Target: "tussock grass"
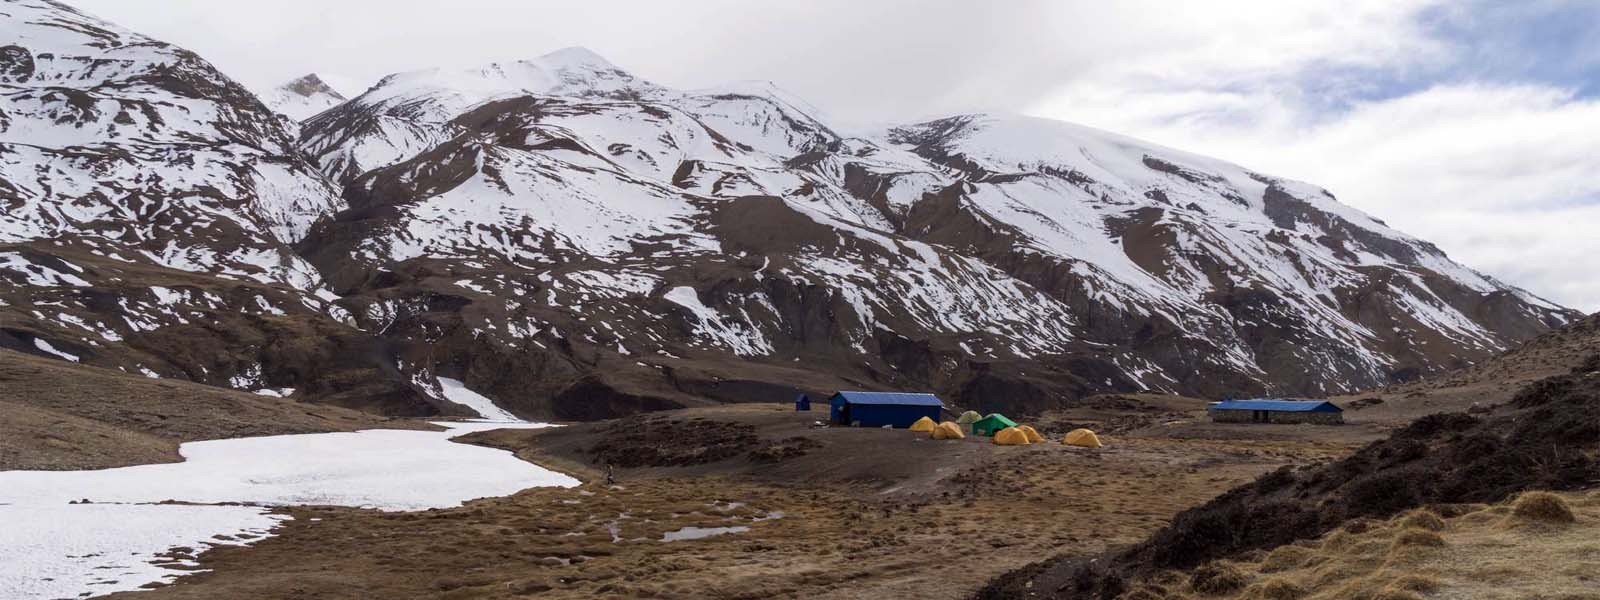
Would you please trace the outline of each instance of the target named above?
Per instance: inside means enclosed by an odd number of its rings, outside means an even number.
[[[1414,510],[1385,521],[1364,521],[1332,531],[1319,539],[1250,554],[1251,562],[1216,561],[1187,574],[1188,581],[1178,579],[1180,573],[1169,571],[1151,579],[1166,581],[1165,593],[1123,597],[1141,600],[1182,597],[1185,591],[1194,599],[1228,598],[1238,600],[1424,600],[1432,598],[1536,598],[1542,600],[1600,600],[1600,515],[1600,505],[1588,505],[1589,494],[1532,492],[1496,505],[1455,505]],[[1515,528],[1500,525],[1506,522],[1520,523]]]
[[[1250,582],[1250,578],[1238,567],[1232,563],[1223,561],[1213,561],[1196,569],[1190,579],[1190,588],[1195,592],[1208,595],[1216,595],[1229,594],[1244,589]]]
[[[1442,584],[1438,578],[1432,575],[1417,573],[1410,573],[1402,575],[1391,581],[1388,587],[1396,589],[1424,593],[1432,592],[1440,588]]]
[[[1273,550],[1260,562],[1259,571],[1263,573],[1274,573],[1300,567],[1305,564],[1317,553],[1312,549],[1295,545],[1286,545]]]
[[[1445,540],[1438,532],[1420,528],[1407,528],[1396,537],[1393,543],[1393,547],[1412,546],[1435,547],[1441,547],[1445,545]]]
[[[1399,525],[1404,528],[1412,528],[1433,531],[1442,531],[1446,525],[1445,521],[1433,511],[1428,509],[1418,509],[1407,514],[1400,520]]]
[[[1285,578],[1272,578],[1261,583],[1251,586],[1249,596],[1261,600],[1299,600],[1307,595],[1307,590],[1301,586]]]
[[[1526,521],[1550,524],[1567,524],[1575,522],[1576,518],[1570,505],[1561,497],[1548,492],[1533,491],[1524,493],[1518,496],[1512,506],[1511,513],[1512,517]]]

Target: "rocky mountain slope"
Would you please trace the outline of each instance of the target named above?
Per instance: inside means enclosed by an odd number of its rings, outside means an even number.
[[[432,70],[392,75],[358,98],[307,121],[300,145],[343,190],[350,207],[317,227],[300,246],[367,328],[430,344],[471,381],[506,398],[529,388],[565,407],[564,392],[585,378],[581,403],[622,390],[636,396],[704,395],[721,388],[731,398],[774,397],[769,388],[722,385],[723,381],[773,381],[800,388],[819,371],[883,387],[931,387],[977,407],[1031,411],[1089,391],[1151,389],[1199,394],[1332,392],[1471,363],[1572,317],[1572,313],[1452,263],[1440,251],[1339,203],[1323,190],[1217,161],[1070,124],[1018,117],[967,115],[854,136],[835,131],[782,91],[759,84],[680,92],[645,81],[584,50],[570,49],[532,60],[461,70]],[[500,369],[515,363],[539,365],[532,372]]]
[[[335,188],[296,152],[291,134],[257,98],[191,52],[129,32],[54,2],[28,0],[0,3],[0,164],[0,347],[156,377],[174,377],[239,389],[284,392],[297,388],[349,403],[415,406],[427,402],[400,379],[378,341],[351,326],[317,271],[292,249],[316,220],[345,207]]]
[[[346,97],[322,80],[318,75],[313,73],[301,77],[281,85],[261,96],[263,102],[272,110],[284,115],[297,122],[302,121],[346,101]]]
[[[1172,570],[1189,571],[1195,582],[1203,582],[1221,559],[1240,560],[1340,529],[1357,534],[1377,520],[1425,505],[1446,511],[1465,503],[1497,503],[1525,490],[1585,490],[1600,485],[1600,410],[1600,315],[1545,336],[1489,363],[1490,368],[1463,369],[1450,375],[1464,385],[1481,386],[1492,380],[1521,381],[1521,372],[1503,372],[1495,367],[1531,354],[1541,354],[1570,368],[1519,387],[1508,399],[1467,412],[1442,412],[1425,416],[1337,462],[1279,470],[1178,515],[1171,524],[1140,543],[1099,556],[1064,554],[995,579],[977,598],[1130,598],[1179,597],[1178,590],[1156,590],[1140,585]]]
[[[1335,201],[1326,191],[1226,163],[1062,122],[1000,115],[967,115],[855,134],[834,130],[803,102],[764,83],[682,92],[643,80],[581,48],[482,68],[402,72],[303,122],[297,143],[262,104],[193,56],[52,4],[7,4],[6,26],[21,42],[6,49],[5,148],[8,215],[72,213],[41,229],[32,217],[0,220],[11,254],[0,272],[20,293],[8,297],[7,344],[37,353],[59,352],[96,364],[162,372],[244,389],[294,387],[304,395],[403,414],[448,410],[436,379],[455,378],[523,416],[585,418],[714,401],[773,399],[838,387],[932,389],[968,407],[1030,412],[1099,391],[1163,390],[1198,395],[1339,392],[1472,363],[1574,318],[1575,314],[1453,263],[1436,249]],[[183,329],[123,327],[122,296],[198,310],[213,338],[242,340],[200,346],[223,361],[148,341]],[[96,159],[69,171],[41,170],[43,151],[83,154],[83,147],[133,163],[109,179]],[[75,94],[101,104],[150,108],[56,120]],[[138,313],[168,326],[182,318],[152,308]],[[140,116],[171,106],[189,109],[156,122]],[[157,279],[197,297],[150,292]],[[31,300],[40,293],[60,295],[64,310]],[[101,292],[114,299],[91,306],[79,297]]]

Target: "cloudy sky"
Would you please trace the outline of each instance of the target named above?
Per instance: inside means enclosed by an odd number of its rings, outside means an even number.
[[[1322,184],[1341,199],[1438,246],[1458,260],[1555,301],[1588,311],[1600,310],[1600,7],[1594,0],[1442,1],[1433,0],[1219,1],[1210,2],[1047,0],[1006,2],[996,11],[968,1],[654,2],[462,0],[447,3],[406,0],[285,0],[245,3],[208,0],[75,0],[75,6],[195,51],[258,90],[313,71],[351,96],[390,72],[437,66],[463,66],[535,56],[567,46],[586,46],[637,75],[668,86],[692,88],[745,79],[768,79],[815,104],[837,123],[856,127],[978,110],[1010,111],[1082,123],[1233,161],[1263,172]]]

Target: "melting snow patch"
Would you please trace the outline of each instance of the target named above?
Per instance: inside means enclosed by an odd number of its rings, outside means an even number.
[[[264,508],[230,506],[144,505],[25,505],[0,505],[6,532],[0,536],[0,588],[11,598],[58,598],[132,590],[151,582],[169,582],[184,573],[150,564],[160,555],[177,546],[189,546],[198,551],[209,545],[239,545],[246,541],[215,539],[214,535],[262,537],[288,516],[269,514]],[[196,564],[186,559],[177,563],[192,568]]]
[[[340,505],[394,511],[452,507],[470,499],[504,495],[532,487],[574,487],[578,480],[520,460],[509,452],[448,441],[456,435],[495,428],[539,428],[543,423],[438,423],[450,432],[384,430],[245,438],[185,443],[179,449],[186,462],[88,471],[0,471],[0,579],[0,590],[21,590],[19,598],[58,598],[130,589],[183,574],[148,564],[156,555],[178,545],[199,548],[219,535],[264,534],[283,517],[268,514],[259,506],[197,506],[185,504],[150,504],[168,500],[196,504],[237,503],[260,505]],[[84,497],[97,504],[68,504]]]
[[[80,362],[80,358],[76,356],[57,349],[55,348],[45,340],[41,338],[35,338],[33,341],[36,348],[53,355],[75,363]]]
[[[509,422],[521,422],[517,417],[494,404],[492,400],[465,387],[462,381],[449,378],[439,377],[440,386],[446,398],[452,402],[464,405],[475,411],[483,418],[490,421]]]
[[[731,526],[727,527],[684,527],[675,531],[665,532],[661,540],[667,542],[700,539],[720,535],[745,532],[750,530],[748,526]]]

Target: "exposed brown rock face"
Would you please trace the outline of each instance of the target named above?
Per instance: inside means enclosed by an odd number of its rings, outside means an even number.
[[[43,32],[0,50],[1,114],[10,124],[0,144],[0,249],[7,347],[54,357],[41,343],[86,363],[245,389],[296,389],[299,397],[395,415],[464,411],[444,398],[436,378],[452,376],[524,417],[581,419],[712,402],[783,399],[845,387],[931,389],[962,405],[1031,413],[1098,392],[1150,389],[1201,395],[1339,392],[1475,362],[1575,317],[1573,313],[1454,264],[1431,246],[1342,205],[1318,188],[1087,128],[1036,119],[965,115],[854,137],[835,132],[800,101],[765,85],[682,93],[641,80],[581,48],[479,69],[392,74],[361,96],[293,124],[193,55],[50,4],[23,2],[4,27]],[[288,87],[292,93],[332,91],[309,76]]]

